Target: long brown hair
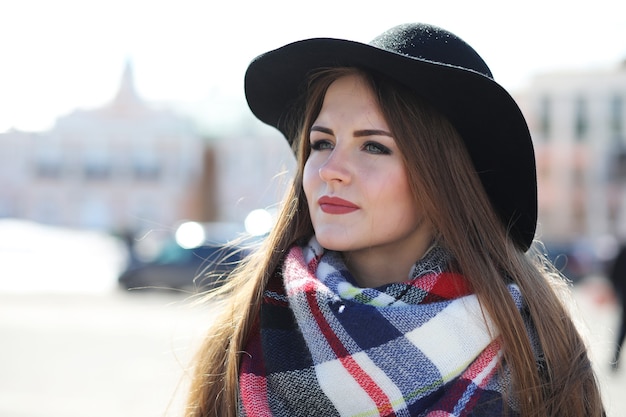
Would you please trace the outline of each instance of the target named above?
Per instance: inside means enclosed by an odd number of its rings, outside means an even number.
[[[212,301],[223,301],[222,312],[197,355],[186,417],[235,416],[237,412],[238,376],[240,357],[244,352],[248,336],[255,324],[267,279],[277,272],[288,247],[314,234],[302,186],[302,171],[309,153],[308,140],[309,129],[321,108],[325,92],[331,83],[342,76],[357,73],[367,81],[376,95],[380,106],[404,159],[413,194],[436,230],[438,242],[454,254],[456,269],[467,277],[484,310],[492,319],[500,334],[504,348],[504,360],[511,371],[513,386],[508,398],[516,402],[523,417],[545,417],[559,416],[578,417],[601,416],[603,411],[599,389],[587,355],[587,349],[559,296],[567,290],[565,282],[536,251],[525,252],[517,247],[493,209],[459,135],[447,119],[413,93],[380,76],[351,68],[334,68],[320,71],[312,78],[303,112],[297,116],[294,147],[298,160],[298,169],[285,199],[276,225],[262,248],[233,274],[226,285],[210,295]],[[529,329],[507,288],[507,284],[517,284],[523,296],[529,319],[535,329]],[[529,330],[540,348],[539,362],[529,336]]]

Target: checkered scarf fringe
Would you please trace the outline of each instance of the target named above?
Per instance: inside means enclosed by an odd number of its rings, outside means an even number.
[[[339,254],[331,251],[325,252],[313,238],[306,247],[291,249],[284,263],[283,274],[272,279],[266,289],[258,323],[251,335],[240,369],[239,415],[252,417],[267,416],[430,416],[503,416],[507,407],[509,416],[517,415],[503,396],[510,384],[506,367],[498,367],[502,354],[499,339],[489,319],[485,320],[476,296],[472,294],[463,277],[447,270],[451,256],[442,248],[434,247],[413,267],[409,281],[374,289],[356,287]],[[510,291],[517,304],[521,307],[521,296],[515,286],[511,286]]]

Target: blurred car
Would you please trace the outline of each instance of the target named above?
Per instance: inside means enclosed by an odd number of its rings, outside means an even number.
[[[205,290],[219,284],[220,278],[227,276],[245,256],[249,254],[250,250],[245,248],[226,244],[209,244],[193,248],[184,248],[173,241],[168,243],[154,260],[149,262],[134,262],[119,276],[118,281],[121,287],[128,289],[150,288],[157,289],[181,289],[195,291]]]

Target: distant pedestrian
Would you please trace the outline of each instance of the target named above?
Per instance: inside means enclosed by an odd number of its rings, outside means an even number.
[[[615,372],[619,367],[620,352],[626,337],[626,243],[624,243],[620,249],[609,272],[609,278],[613,286],[616,296],[621,307],[621,312],[619,328],[617,335],[614,353],[611,363],[611,367]]]

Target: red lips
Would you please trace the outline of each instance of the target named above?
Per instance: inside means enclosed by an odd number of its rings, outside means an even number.
[[[359,209],[359,207],[353,203],[349,201],[336,197],[323,196],[317,201],[322,211],[329,214],[345,214],[350,213]]]

